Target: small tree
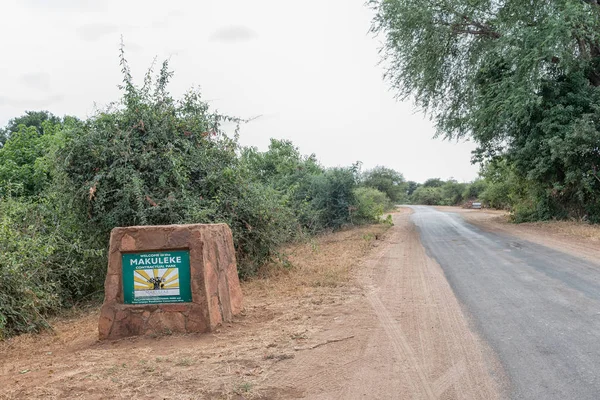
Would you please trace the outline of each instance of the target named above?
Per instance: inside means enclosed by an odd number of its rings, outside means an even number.
[[[390,168],[378,166],[365,172],[362,177],[362,185],[368,187],[374,188],[386,194],[392,202],[397,203],[405,201],[406,199],[407,184],[402,174]]]
[[[166,61],[156,76],[149,70],[141,87],[135,86],[122,50],[121,61],[123,75],[122,100],[102,110],[82,124],[72,127],[67,134],[72,143],[61,152],[64,173],[75,190],[74,196],[82,202],[90,222],[99,236],[106,240],[111,229],[117,226],[156,224],[226,222],[232,228],[241,275],[248,275],[276,252],[278,245],[288,240],[294,228],[293,216],[284,204],[285,198],[254,180],[241,165],[238,155],[239,147],[236,139],[228,136],[220,129],[223,122],[240,123],[239,119],[212,112],[197,90],[188,91],[180,100],[174,99],[166,89],[172,74]]]

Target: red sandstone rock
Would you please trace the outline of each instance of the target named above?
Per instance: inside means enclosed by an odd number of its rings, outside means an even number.
[[[164,311],[169,312],[183,312],[188,311],[188,307],[184,302],[183,304],[179,303],[180,304],[162,304],[160,308]]]
[[[224,321],[231,321],[232,317],[240,312],[242,307],[242,294],[237,273],[234,247],[231,231],[226,224],[205,225],[201,224],[188,225],[144,226],[113,229],[111,233],[108,270],[105,282],[105,299],[101,310],[98,328],[100,339],[110,339],[142,334],[172,332],[206,332],[212,330]],[[158,304],[123,304],[122,252],[163,251],[189,249],[192,302],[188,303]]]

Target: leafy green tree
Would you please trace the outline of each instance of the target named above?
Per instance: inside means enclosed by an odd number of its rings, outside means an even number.
[[[251,177],[273,188],[279,193],[283,200],[293,211],[297,220],[298,228],[314,233],[322,229],[322,220],[318,210],[316,210],[310,202],[311,198],[309,193],[314,177],[323,174],[324,170],[318,163],[314,155],[302,156],[298,150],[291,141],[272,139],[269,148],[266,152],[261,152],[254,148],[245,148],[242,153],[241,160],[243,167],[247,169]]]
[[[510,146],[506,152],[508,162],[513,164],[518,175],[528,182],[531,188],[538,187],[537,204],[544,204],[545,211],[538,214],[539,219],[572,216],[581,218],[585,217],[594,222],[600,222],[600,90],[590,85],[583,74],[579,73],[542,84],[541,90],[542,96],[540,103],[530,107],[531,116],[527,122],[518,124]]]
[[[533,196],[539,218],[574,216],[600,221],[599,133],[600,107],[600,6],[597,1],[502,1],[494,3],[478,0],[451,0],[433,3],[410,0],[371,0],[370,4],[376,12],[372,31],[385,35],[384,54],[390,64],[386,76],[402,97],[411,97],[434,118],[439,135],[449,138],[472,137],[479,145],[475,160],[483,161],[506,156],[519,180],[525,182],[529,193]]]
[[[267,151],[262,153],[255,148],[245,148],[242,154],[242,160],[252,172],[255,178],[264,183],[274,184],[278,189],[289,189],[291,185],[307,175],[320,174],[323,172],[323,168],[319,165],[315,155],[305,156],[301,155],[297,147],[295,147],[291,141],[285,140],[271,139],[269,147]]]
[[[9,139],[12,134],[19,131],[19,126],[23,125],[26,127],[33,127],[39,135],[43,135],[45,132],[44,126],[47,121],[51,124],[45,126],[52,126],[62,123],[61,119],[48,111],[26,111],[24,115],[10,120],[5,128],[0,129],[0,148]]]
[[[407,188],[406,195],[410,197],[413,193],[420,185],[420,184],[414,181],[408,181],[407,184]]]
[[[274,255],[278,246],[288,240],[295,227],[292,214],[278,193],[254,180],[240,164],[238,143],[219,129],[224,121],[236,122],[240,120],[212,112],[198,91],[189,91],[179,100],[174,99],[166,89],[172,74],[166,61],[154,78],[152,70],[148,72],[141,87],[135,85],[122,52],[121,59],[123,77],[122,100],[69,130],[66,134],[71,142],[60,154],[64,173],[74,190],[74,196],[87,211],[90,225],[94,227],[98,235],[106,241],[111,229],[117,226],[156,224],[227,222],[232,229],[242,276],[253,274],[258,266]]]
[[[486,184],[485,190],[479,194],[481,199],[487,206],[494,208],[511,210],[515,204],[520,203],[525,196],[527,185],[525,181],[519,178],[515,171],[515,167],[509,163],[507,159],[498,157],[491,161],[486,163],[482,168],[481,175]]]
[[[480,196],[487,188],[487,182],[483,179],[477,179],[470,183],[466,185],[465,189],[463,192],[462,196],[464,200],[477,200]]]
[[[421,186],[416,189],[412,195],[411,200],[412,204],[429,205],[442,205],[444,202],[444,200],[441,187],[431,187]]]
[[[48,121],[43,124],[47,133],[43,136],[38,133],[36,127],[32,126],[19,125],[18,131],[12,132],[10,138],[0,150],[0,197],[10,195],[14,196],[24,195],[28,196],[39,194],[51,182],[51,162],[49,158],[49,153],[56,149],[56,142],[61,140],[59,132],[61,128],[61,124],[54,124]]]
[[[443,186],[444,182],[442,179],[438,178],[429,178],[431,179],[427,179],[422,185],[424,187],[439,187]]]
[[[583,71],[586,79],[593,86],[600,85],[600,67],[595,58],[600,55],[600,7],[596,1],[539,1],[527,2],[506,0],[493,3],[481,0],[448,0],[440,2],[425,2],[414,0],[373,0],[369,3],[376,13],[372,30],[385,35],[384,54],[389,62],[388,79],[401,95],[414,97],[418,104],[433,113],[437,121],[440,134],[451,137],[459,137],[472,134],[480,143],[501,139],[509,134],[514,122],[528,119],[528,106],[536,103],[540,97],[539,88],[543,81],[574,71]]]
[[[338,228],[351,222],[350,217],[350,211],[356,204],[356,199],[353,191],[356,185],[356,177],[358,173],[358,165],[348,168],[335,168],[325,169],[319,165],[314,155],[306,156],[301,155],[299,151],[290,141],[272,139],[269,148],[266,152],[260,152],[253,148],[246,148],[242,153],[242,164],[248,169],[251,176],[276,190],[295,215],[297,227],[302,232],[314,233],[331,228]]]
[[[11,138],[0,150],[0,196],[15,195],[28,195],[39,192],[40,187],[45,180],[44,177],[40,177],[40,172],[36,167],[36,161],[45,155],[44,142],[44,138],[40,137],[34,127],[27,127],[22,124],[20,129],[12,134]]]
[[[444,183],[441,187],[443,202],[444,205],[459,205],[463,203],[464,199],[463,194],[467,185],[463,183],[460,183],[453,179],[450,179]]]
[[[56,152],[68,142],[63,132],[64,127],[69,128],[81,122],[77,118],[68,116],[60,119],[46,111],[34,112],[28,111],[25,115],[17,118],[11,119],[4,131],[9,133],[7,142],[0,149],[0,197],[8,195],[15,196],[27,196],[38,195],[52,182],[55,166]]]
[[[351,210],[356,204],[354,190],[357,186],[356,168],[338,168],[327,169],[324,174],[314,176],[307,197],[310,201],[311,207],[319,212],[321,226],[328,228],[339,228],[347,224],[351,221]]]
[[[371,187],[359,187],[354,190],[354,194],[356,201],[356,209],[352,214],[352,219],[357,222],[374,223],[379,222],[381,217],[385,211],[389,209],[393,206],[386,194],[378,190]]]
[[[397,203],[405,201],[406,197],[407,185],[403,175],[393,169],[382,166],[378,166],[365,172],[362,178],[362,185],[376,189],[386,194],[392,202]]]

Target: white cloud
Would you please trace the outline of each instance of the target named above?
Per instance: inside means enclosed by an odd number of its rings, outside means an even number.
[[[50,74],[43,72],[33,72],[31,73],[25,73],[19,77],[19,81],[24,85],[30,88],[41,91],[48,91],[50,88]]]
[[[49,96],[30,98],[22,98],[14,97],[0,96],[0,106],[19,108],[29,110],[44,109],[50,105],[54,105],[63,101],[65,97],[62,95],[57,94]],[[15,115],[15,117],[19,115]]]
[[[27,109],[47,109],[59,115],[70,114],[83,117],[92,113],[95,101],[100,107],[119,98],[118,85],[121,81],[118,53],[121,33],[125,39],[127,57],[136,81],[140,83],[155,55],[159,62],[168,57],[175,73],[170,90],[177,96],[200,84],[205,98],[221,112],[246,118],[258,115],[265,115],[241,127],[241,143],[265,149],[271,137],[291,139],[305,154],[315,153],[326,166],[348,165],[360,159],[366,168],[384,164],[402,172],[408,179],[422,181],[430,177],[455,177],[461,181],[476,177],[477,167],[470,165],[470,152],[475,146],[471,143],[449,143],[433,138],[433,126],[407,102],[397,102],[387,83],[382,81],[383,67],[379,65],[378,42],[368,34],[372,14],[362,0],[307,0],[300,2],[273,0],[171,0],[167,2],[155,0],[101,1],[60,0],[54,1],[28,0],[3,3],[3,15],[11,15],[0,26],[0,35],[8,40],[0,41],[0,52],[19,62],[5,63],[0,78],[0,126]],[[23,29],[22,20],[28,20],[28,29]],[[60,89],[60,95],[51,91]]]
[[[224,27],[217,30],[212,34],[210,35],[210,39],[214,41],[235,43],[236,42],[248,41],[257,38],[258,34],[253,30],[247,26],[239,25],[234,25],[232,26]]]
[[[119,31],[119,27],[117,25],[109,23],[91,23],[77,27],[77,33],[83,40],[90,41],[95,41],[105,36]]]

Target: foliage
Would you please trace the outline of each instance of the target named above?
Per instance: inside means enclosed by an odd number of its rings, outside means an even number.
[[[40,135],[34,126],[19,125],[17,130],[12,132],[10,140],[0,149],[0,196],[30,196],[40,194],[50,181],[50,166],[46,161],[46,154],[53,146],[53,142],[56,138],[56,131],[60,130],[60,125],[44,121],[46,135]]]
[[[46,133],[45,127],[49,126],[51,127],[61,123],[61,120],[48,111],[26,111],[24,115],[10,120],[5,128],[0,128],[0,149],[8,139],[15,133],[19,131],[21,125],[34,128],[38,135],[41,136]]]
[[[477,200],[486,189],[488,185],[487,181],[483,179],[477,179],[470,183],[466,185],[462,195],[464,201],[471,200]]]
[[[524,195],[523,190],[525,186],[517,176],[512,165],[511,165],[504,159],[497,159],[486,164],[482,169],[481,175],[486,183],[486,188],[480,195],[482,201],[488,206],[493,208],[511,210],[511,205],[519,201]]]
[[[116,226],[227,222],[233,230],[241,276],[252,274],[256,267],[271,257],[278,245],[290,238],[294,225],[289,223],[292,213],[285,205],[286,198],[270,188],[253,181],[245,169],[240,166],[237,142],[223,133],[220,128],[223,122],[238,123],[237,119],[211,112],[198,91],[190,91],[179,101],[172,98],[166,88],[172,74],[166,61],[154,81],[150,70],[141,88],[133,84],[126,61],[121,58],[124,76],[122,101],[95,115],[69,132],[71,143],[61,154],[65,173],[75,189],[74,195],[88,211],[90,224],[96,228],[98,235],[106,240],[111,229]]]
[[[395,203],[400,203],[405,201],[408,187],[406,182],[402,174],[392,169],[382,166],[378,166],[370,170],[366,171],[363,175],[361,184],[364,186],[374,188],[386,194],[391,201]]]
[[[483,193],[488,186],[488,181],[485,179],[478,179],[469,183],[461,183],[452,178],[446,181],[437,178],[427,179],[423,185],[417,184],[417,187],[409,198],[412,204],[437,205],[448,205],[450,206],[461,205],[470,200],[481,200]]]
[[[36,331],[44,326],[44,319],[39,316],[58,307],[60,303],[60,298],[56,290],[56,284],[50,279],[51,269],[45,265],[47,257],[54,252],[51,245],[43,235],[36,235],[36,227],[21,226],[16,222],[31,215],[31,208],[26,204],[21,204],[14,202],[2,202],[0,209],[0,339],[16,332]]]
[[[387,195],[383,192],[370,187],[359,187],[354,190],[354,195],[356,199],[356,209],[353,213],[353,220],[357,222],[368,223],[374,223],[379,222],[382,216],[385,211],[391,209],[393,205]]]
[[[52,200],[59,200],[53,196],[46,199],[31,199],[23,200],[4,198],[0,203],[0,338],[19,332],[31,332],[48,326],[44,316],[55,311],[61,307],[71,305],[81,299],[97,293],[102,284],[106,262],[104,245],[90,240],[87,232],[81,228],[79,221],[70,210],[70,206],[67,202],[59,203]]]
[[[371,0],[370,5],[376,12],[372,31],[385,34],[384,55],[389,63],[387,78],[401,97],[411,97],[435,119],[438,134],[448,138],[472,137],[479,145],[474,161],[490,162],[498,158],[509,164],[517,186],[504,192],[512,199],[499,199],[506,183],[496,182],[484,192],[491,201],[528,210],[529,218],[563,218],[569,216],[600,222],[600,67],[600,7],[597,1],[544,1],[522,2],[505,0],[501,2],[453,0],[425,3],[413,0]]]
[[[315,155],[305,156],[301,155],[297,147],[295,147],[291,141],[285,140],[271,139],[268,151],[260,153],[256,148],[245,148],[242,157],[245,163],[252,173],[254,178],[264,183],[273,184],[278,190],[289,188],[299,182],[304,181],[307,176],[320,174],[325,171],[318,163]]]
[[[350,209],[355,206],[354,190],[356,186],[356,177],[357,171],[356,166],[346,168],[333,168],[326,170],[324,174],[315,176],[312,181],[308,196],[312,208],[320,210],[320,223],[323,228],[339,228],[350,222]]]
[[[235,193],[228,193],[231,198],[220,200],[224,207],[220,212],[220,217],[202,222],[226,222],[232,230],[236,247],[236,256],[238,263],[238,271],[241,277],[245,278],[253,275],[261,265],[274,256],[279,256],[279,247],[296,236],[297,232],[297,224],[295,220],[293,210],[286,204],[285,197],[269,186],[254,182],[247,182]],[[194,217],[188,222],[195,222]]]
[[[251,177],[264,185],[270,186],[280,194],[287,205],[293,212],[299,227],[307,232],[315,233],[327,227],[327,220],[324,224],[321,215],[321,210],[314,206],[314,193],[312,193],[313,181],[326,171],[318,163],[315,156],[302,156],[299,151],[290,141],[284,140],[271,139],[269,149],[265,152],[260,152],[255,148],[245,148],[242,153],[241,160],[243,166]]]
[[[411,201],[413,204],[430,205],[444,205],[444,200],[442,194],[441,189],[437,187],[431,187],[419,186],[413,193],[411,197]]]
[[[464,200],[463,194],[468,185],[464,183],[460,183],[453,179],[450,179],[444,183],[441,187],[442,196],[444,200],[445,205],[459,205],[463,203],[465,199]]]
[[[106,252],[110,231],[116,226],[186,223],[227,223],[232,229],[241,278],[253,275],[260,265],[275,257],[282,257],[278,249],[286,242],[328,229],[336,229],[350,223],[375,222],[389,201],[386,194],[370,188],[358,188],[360,163],[348,167],[322,168],[314,155],[304,157],[290,141],[272,140],[268,151],[240,147],[236,136],[226,135],[221,126],[226,123],[235,126],[243,121],[211,111],[197,90],[190,90],[178,101],[168,93],[167,86],[172,74],[166,61],[156,75],[150,68],[141,87],[134,84],[127,62],[121,52],[121,63],[123,75],[122,98],[83,121],[70,117],[59,119],[47,112],[31,112],[12,120],[2,132],[8,140],[0,150],[0,338],[22,332],[33,332],[47,326],[46,317],[65,307],[101,294],[107,259]],[[393,173],[390,190],[403,181],[401,174]]]
[[[595,1],[559,1],[551,2],[541,1],[525,2],[505,0],[494,3],[482,0],[451,0],[425,3],[413,0],[374,0],[369,2],[376,12],[373,32],[385,34],[385,54],[389,62],[388,78],[402,96],[413,96],[419,105],[431,111],[436,119],[441,134],[454,137],[471,134],[482,143],[510,136],[511,124],[529,119],[529,106],[538,103],[541,83],[565,72],[584,71],[587,80],[596,87],[600,82],[595,58],[600,54],[600,10]]]
[[[242,162],[249,171],[250,175],[264,184],[272,187],[285,197],[285,201],[294,213],[300,230],[311,233],[316,233],[329,228],[336,229],[350,222],[350,209],[355,203],[353,191],[357,184],[358,164],[348,168],[334,168],[324,169],[318,163],[314,155],[302,156],[298,150],[290,141],[272,139],[268,151],[260,152],[254,148],[245,148],[242,154]]]
[[[441,187],[444,183],[444,181],[442,179],[438,178],[429,178],[431,179],[427,179],[422,185],[422,186],[427,187]]]
[[[537,215],[542,219],[571,216],[578,218],[586,217],[593,222],[600,222],[600,91],[588,84],[584,74],[578,73],[543,84],[541,92],[542,98],[540,103],[531,107],[531,115],[527,124],[521,124],[515,131],[513,143],[506,153],[506,159],[515,167],[515,171],[523,180],[527,181],[531,192],[536,191],[536,202],[546,204],[548,211]]]
[[[421,185],[414,181],[408,181],[407,184],[407,188],[406,195],[410,197],[416,189]]]

